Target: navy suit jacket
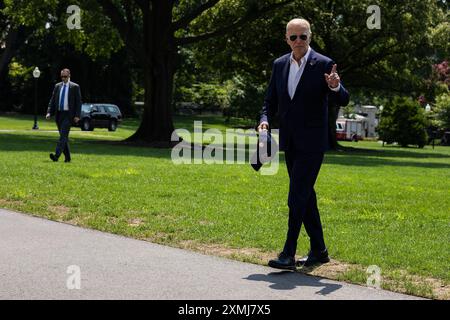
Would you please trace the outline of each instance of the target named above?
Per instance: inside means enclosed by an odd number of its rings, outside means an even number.
[[[328,100],[331,95],[338,105],[343,106],[347,105],[349,101],[349,94],[341,82],[341,89],[337,92],[332,91],[325,80],[325,73],[330,73],[334,62],[329,58],[318,53],[312,49],[292,100],[288,93],[288,79],[290,67],[290,53],[279,58],[274,61],[272,73],[263,106],[260,121],[272,122],[276,115],[279,119],[279,142],[280,150],[297,150],[305,152],[324,152],[329,149],[328,136]]]
[[[68,101],[69,111],[72,118],[76,117],[80,118],[81,106],[82,102],[81,93],[79,85],[75,83],[70,81],[69,84],[69,90]],[[59,108],[60,96],[62,89],[63,82],[61,82],[56,84],[51,98],[49,102],[47,113],[53,116]]]

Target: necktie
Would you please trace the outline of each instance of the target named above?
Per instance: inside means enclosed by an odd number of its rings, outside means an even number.
[[[66,85],[63,85],[63,89],[60,97],[60,111],[64,111],[64,101],[65,97]]]

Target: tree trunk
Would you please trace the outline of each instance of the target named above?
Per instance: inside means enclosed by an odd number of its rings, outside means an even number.
[[[141,123],[138,129],[127,141],[142,143],[148,144],[155,147],[169,147],[174,144],[171,141],[171,137],[174,130],[171,106],[172,93],[174,76],[176,48],[174,42],[174,35],[171,29],[172,17],[172,1],[154,1],[153,6],[143,11],[144,27],[144,41],[145,55],[143,59],[145,82],[144,80],[145,89],[144,108]]]
[[[22,28],[20,27],[9,30],[5,40],[5,46],[4,50],[0,54],[0,111],[7,111],[10,107],[10,100],[11,90],[9,81],[8,77],[9,69],[9,65],[17,50],[19,38],[20,33]]]

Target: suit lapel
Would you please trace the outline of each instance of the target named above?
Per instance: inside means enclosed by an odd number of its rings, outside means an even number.
[[[69,90],[68,93],[68,106],[70,110],[70,98],[72,93],[72,89],[73,85],[72,87],[72,82],[69,82],[68,89]]]
[[[59,109],[61,99],[62,89],[63,85],[62,87],[62,82],[58,84],[58,98],[57,105],[59,111]]]
[[[288,89],[288,83],[290,67],[290,56],[288,56],[284,64],[282,73],[283,81],[282,86],[284,94],[286,94],[289,99],[290,99]]]

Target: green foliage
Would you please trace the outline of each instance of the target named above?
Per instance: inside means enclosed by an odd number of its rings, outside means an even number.
[[[21,25],[33,28],[32,35],[39,41],[44,41],[44,37],[49,34],[54,35],[57,42],[61,45],[72,44],[79,53],[83,52],[87,54],[93,59],[100,57],[110,57],[111,53],[116,52],[123,47],[123,43],[116,28],[112,24],[110,20],[103,14],[97,1],[91,0],[74,0],[69,3],[56,0],[5,0],[2,12],[9,19],[13,25]],[[81,29],[69,30],[67,26],[67,19],[71,16],[67,12],[68,5],[76,5],[80,6]]]
[[[318,51],[333,58],[338,63],[338,70],[344,83],[352,93],[359,89],[366,98],[371,91],[385,97],[392,93],[416,96],[423,92],[430,91],[428,98],[430,102],[442,91],[426,90],[424,80],[429,78],[431,72],[430,65],[448,57],[449,29],[447,7],[447,2],[431,0],[377,1],[382,10],[382,21],[381,30],[369,30],[366,26],[368,5],[374,4],[371,0],[321,1],[310,0],[298,1],[264,14],[260,17],[227,32],[214,32],[234,23],[268,5],[281,2],[281,0],[220,0],[195,18],[186,26],[175,31],[175,38],[193,37],[207,33],[216,34],[209,40],[191,44],[189,48],[192,52],[188,66],[184,60],[174,67],[186,73],[174,86],[174,98],[197,101],[206,106],[221,106],[227,113],[252,118],[262,102],[263,90],[269,79],[272,60],[290,50],[284,39],[285,25],[293,17],[303,17],[311,21],[313,34],[311,46]],[[142,2],[113,0],[109,1],[115,10],[105,10],[97,0],[74,0],[70,4],[80,5],[82,30],[68,30],[66,26],[68,3],[57,0],[3,0],[5,7],[2,13],[14,24],[29,26],[35,36],[29,39],[46,47],[45,39],[49,34],[62,46],[86,53],[93,59],[106,57],[126,44],[127,59],[135,69],[143,69],[143,56],[148,56],[144,46],[144,37]],[[173,2],[173,21],[178,21],[207,1],[202,0],[181,0]],[[183,51],[175,45],[173,52]],[[154,33],[159,33],[157,25]],[[367,100],[367,104],[377,104]],[[46,22],[49,28],[45,29]]]
[[[446,17],[442,19],[444,20],[435,27],[430,29],[429,31],[433,46],[436,52],[438,59],[444,59],[450,57],[450,21],[448,23],[449,15],[447,11]]]
[[[196,83],[189,87],[180,87],[177,93],[176,100],[180,102],[192,102],[198,104],[202,109],[209,110],[216,110],[216,111],[228,108],[229,102],[226,88],[221,84],[200,83]]]
[[[248,76],[238,76],[232,77],[229,94],[230,106],[226,113],[227,116],[232,116],[255,120],[259,120],[258,116],[260,112],[266,91],[266,84],[260,84],[254,81],[254,77]]]
[[[433,0],[418,1],[410,0],[396,2],[385,0],[376,2],[381,8],[381,30],[369,30],[366,26],[366,21],[369,16],[366,11],[367,7],[374,3],[370,0],[320,1],[305,0],[299,1],[275,11],[271,15],[248,24],[235,32],[219,37],[194,45],[195,56],[202,64],[211,66],[227,79],[246,73],[252,74],[258,84],[267,83],[270,74],[272,60],[290,50],[284,40],[285,25],[291,18],[302,17],[310,20],[313,34],[311,45],[316,51],[331,57],[336,61],[343,82],[352,92],[356,89],[363,89],[365,94],[375,92],[382,97],[393,92],[405,94],[418,93],[424,90],[424,81],[431,73],[430,64],[437,62],[433,53],[439,51],[440,55],[444,55],[448,47],[448,35],[445,11]],[[192,25],[190,31],[196,33],[213,29],[216,23],[221,23],[220,17],[213,10],[207,12]],[[237,9],[231,5],[230,10]],[[374,104],[371,100],[367,104]]]
[[[424,111],[417,102],[409,98],[403,97],[395,97],[393,100],[385,105],[381,115],[380,124],[378,128],[379,135],[381,140],[389,144],[396,142],[403,147],[410,145],[416,145],[420,148],[423,148],[427,140],[427,136],[426,132],[427,122]]]
[[[22,25],[26,26],[39,28],[43,28],[50,15],[54,16],[59,2],[61,2],[57,0],[4,0],[4,5],[3,14],[8,17],[11,22],[16,25]]]
[[[260,112],[266,89],[266,85],[253,82],[254,78],[250,76],[246,77],[241,75],[238,75],[229,80],[219,84],[212,84],[204,82],[196,83],[189,86],[180,86],[176,88],[174,97],[175,105],[180,102],[192,102],[198,104],[202,109],[220,111],[229,119],[231,117],[237,117],[246,119],[257,120]]]
[[[436,116],[437,122],[438,127],[445,130],[450,130],[450,94],[447,92],[437,97],[436,100],[435,107],[434,105],[433,111]]]
[[[13,60],[10,65],[9,70],[9,75],[13,80],[20,79],[21,82],[27,81],[31,79],[32,77],[32,73],[34,69],[33,67],[26,67],[17,62],[17,61]]]
[[[80,12],[81,30],[69,30],[66,25],[66,21],[70,14],[64,13],[60,17],[58,22],[53,26],[56,37],[60,44],[72,44],[78,52],[84,52],[94,60],[101,58],[109,58],[111,54],[119,51],[124,45],[118,31],[107,17],[102,12],[102,10],[97,1],[91,0],[86,0],[82,1],[72,1],[71,4],[76,4],[80,6],[81,14]]]
[[[356,115],[354,114],[355,110],[355,105],[353,101],[350,101],[348,105],[342,108],[343,114],[344,117],[348,119],[353,118],[351,119],[356,119]]]

